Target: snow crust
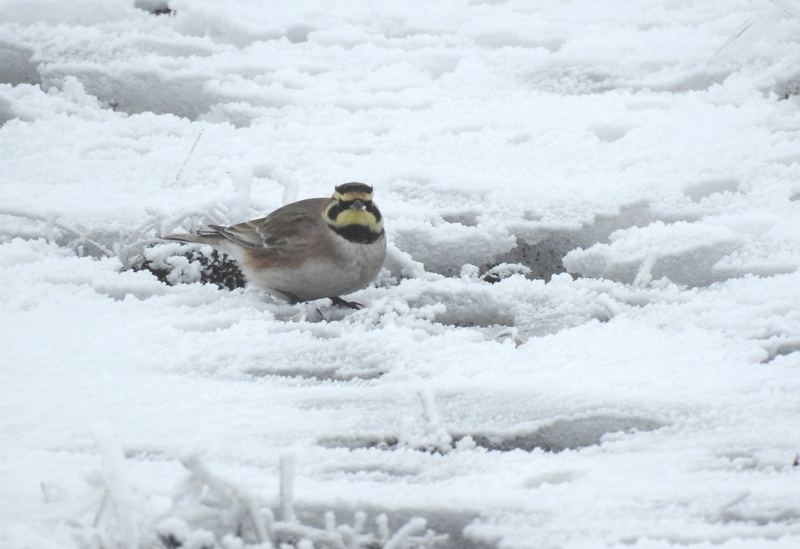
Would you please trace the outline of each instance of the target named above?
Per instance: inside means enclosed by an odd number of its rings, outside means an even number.
[[[16,549],[178,547],[326,547],[795,548],[800,546],[800,130],[800,5],[794,0],[505,1],[377,2],[154,0],[0,0],[0,546]],[[334,186],[351,180],[374,184],[390,241],[388,262],[374,285],[348,297],[367,306],[358,312],[332,308],[325,300],[299,305],[276,304],[253,288],[224,289],[205,283],[200,265],[157,235],[260,216],[295,199],[330,195]],[[168,271],[162,282],[143,265]]]

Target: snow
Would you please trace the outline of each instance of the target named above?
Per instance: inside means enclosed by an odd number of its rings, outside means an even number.
[[[347,547],[792,548],[800,546],[800,375],[800,5],[795,0],[591,1],[298,2],[270,5],[248,0],[84,0],[0,0],[0,546],[18,549]],[[326,196],[347,180],[374,184],[390,241],[385,268],[373,285],[348,297],[366,306],[358,311],[336,309],[325,300],[295,305],[275,302],[255,289],[209,284],[208,249],[159,242],[157,235],[243,221],[304,197]]]

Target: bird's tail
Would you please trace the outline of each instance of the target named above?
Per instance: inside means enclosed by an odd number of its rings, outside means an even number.
[[[160,237],[162,240],[166,240],[187,243],[192,243],[214,245],[219,243],[225,238],[219,232],[213,229],[209,229],[205,230],[202,230],[197,233],[164,235]]]

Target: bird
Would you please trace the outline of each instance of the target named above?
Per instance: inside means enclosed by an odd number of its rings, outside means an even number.
[[[361,304],[344,300],[340,296],[349,294],[365,287],[376,278],[382,267],[386,254],[386,237],[381,213],[373,200],[373,187],[358,181],[337,185],[331,198],[310,198],[287,204],[264,217],[228,226],[212,225],[193,234],[173,234],[162,236],[164,240],[209,245],[235,260],[249,282],[269,294],[293,303],[329,298],[337,306],[359,309]]]

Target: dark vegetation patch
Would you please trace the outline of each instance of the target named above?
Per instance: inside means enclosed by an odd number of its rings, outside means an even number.
[[[134,7],[142,10],[156,16],[163,15],[174,15],[176,12],[169,7],[169,2],[165,0],[136,0],[134,3]]]
[[[131,268],[135,271],[149,271],[160,281],[170,285],[186,282],[197,282],[214,284],[223,289],[231,290],[244,287],[246,283],[246,279],[236,263],[225,255],[213,250],[209,256],[196,248],[187,246],[185,254],[179,255],[199,267],[200,279],[187,280],[181,277],[170,276],[175,270],[176,266],[156,262],[143,258]]]

